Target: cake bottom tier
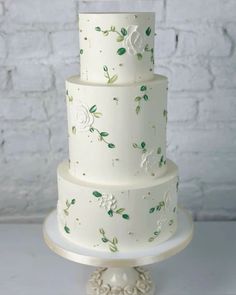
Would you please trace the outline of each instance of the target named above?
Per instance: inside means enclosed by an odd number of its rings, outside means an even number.
[[[72,242],[82,247],[104,251],[118,252],[124,252],[138,250],[155,245],[165,241],[173,235],[176,230],[177,224],[177,199],[178,181],[177,166],[172,162],[167,160],[167,171],[165,175],[155,180],[149,181],[146,186],[137,187],[104,186],[100,186],[89,183],[85,183],[70,175],[69,170],[69,166],[67,162],[61,163],[58,168],[58,189],[59,197],[57,210],[58,214],[58,223],[61,234]]]

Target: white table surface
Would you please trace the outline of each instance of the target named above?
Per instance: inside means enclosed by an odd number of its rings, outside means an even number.
[[[10,225],[4,224],[0,226],[0,295],[85,295],[85,284],[91,272],[94,268],[81,265],[68,261],[58,256],[49,250],[44,243],[42,236],[42,225]],[[157,294],[164,295],[231,295],[236,294],[236,222],[199,222],[195,224],[195,232],[193,240],[189,246],[182,252],[176,256],[172,257],[167,260],[148,267],[152,272],[153,278],[157,285]]]

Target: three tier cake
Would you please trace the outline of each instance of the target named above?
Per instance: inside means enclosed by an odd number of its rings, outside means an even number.
[[[167,89],[167,77],[154,74],[154,55],[155,13],[83,13],[79,15],[80,49],[80,67],[81,75],[69,78],[66,82],[66,94],[68,117],[69,149],[69,160],[60,164],[58,168],[58,190],[59,196],[57,212],[60,231],[65,238],[80,246],[96,250],[116,252],[135,251],[161,243],[173,235],[177,226],[177,201],[178,179],[176,164],[166,158]]]

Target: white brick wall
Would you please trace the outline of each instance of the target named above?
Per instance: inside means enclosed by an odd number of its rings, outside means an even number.
[[[66,114],[64,96],[64,79],[79,72],[79,47],[76,17],[78,6],[82,10],[153,10],[157,13],[156,60],[156,72],[166,74],[170,80],[168,103],[169,116],[168,133],[168,155],[179,165],[181,181],[179,197],[181,203],[192,210],[197,219],[236,220],[236,40],[236,0],[139,0],[135,2],[130,0],[108,1],[99,1],[57,0],[0,0],[0,188],[0,221],[5,221],[23,219],[38,220],[55,207],[57,198],[56,175],[56,168],[59,162],[67,156]]]

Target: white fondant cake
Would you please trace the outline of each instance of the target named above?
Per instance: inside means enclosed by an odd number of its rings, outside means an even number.
[[[58,222],[61,233],[72,242],[84,247],[110,252],[138,250],[165,241],[175,232],[177,225],[177,197],[178,183],[177,168],[174,163],[166,159],[167,85],[167,78],[153,73],[153,53],[155,18],[153,13],[99,13],[88,14],[79,14],[81,71],[81,76],[70,77],[66,82],[66,94],[68,118],[69,148],[69,161],[58,166]]]

